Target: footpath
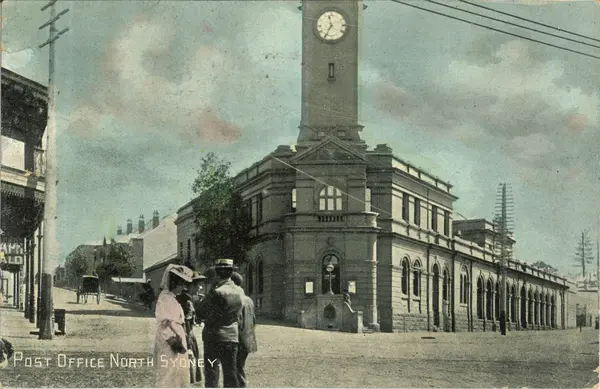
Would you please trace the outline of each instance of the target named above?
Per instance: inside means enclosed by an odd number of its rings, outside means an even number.
[[[39,347],[39,343],[36,325],[25,318],[24,313],[11,305],[5,303],[0,305],[0,336],[14,344],[17,343],[27,349]]]

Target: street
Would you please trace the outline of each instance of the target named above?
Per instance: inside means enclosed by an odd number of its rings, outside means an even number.
[[[257,328],[259,351],[248,358],[247,368],[251,386],[260,387],[545,387],[590,388],[597,383],[598,351],[598,332],[588,328],[581,332],[577,330],[534,332],[509,332],[505,338],[496,333],[447,333],[355,334],[306,330],[282,325],[278,323],[262,321]],[[0,376],[0,384],[9,387],[153,387],[153,367],[148,365],[152,350],[154,319],[139,307],[102,299],[99,305],[91,299],[85,304],[76,304],[75,292],[54,288],[55,308],[66,308],[66,336],[56,336],[50,341],[40,341],[28,332],[34,328],[19,312],[4,308],[0,311],[2,336],[12,341],[17,354]],[[428,335],[435,339],[422,339]]]

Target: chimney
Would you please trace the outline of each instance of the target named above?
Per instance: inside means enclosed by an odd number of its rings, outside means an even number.
[[[122,228],[123,227],[119,226],[117,228],[117,235],[122,235]]]
[[[132,233],[133,231],[133,226],[132,221],[133,220],[129,219],[127,221],[127,233],[128,235]]]
[[[141,214],[139,219],[138,226],[138,232],[140,233],[144,232],[145,227],[144,216],[142,215]]]
[[[158,227],[159,223],[159,215],[158,211],[154,211],[153,216],[153,228],[154,228]]]

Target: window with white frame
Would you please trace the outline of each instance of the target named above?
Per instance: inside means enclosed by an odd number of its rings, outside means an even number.
[[[328,186],[320,190],[319,197],[319,211],[342,211],[342,192],[337,188],[333,186]]]

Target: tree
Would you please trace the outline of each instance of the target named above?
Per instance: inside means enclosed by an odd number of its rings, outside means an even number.
[[[542,261],[538,261],[530,265],[532,266],[532,267],[543,270],[547,272],[552,274],[556,274],[558,271],[559,270],[550,265]]]
[[[102,282],[106,282],[112,277],[129,277],[135,270],[133,255],[126,245],[116,243],[113,239],[106,249],[104,262],[98,266],[97,271],[99,277]]]
[[[67,256],[65,263],[65,270],[67,279],[69,280],[69,284],[73,285],[77,285],[82,276],[90,273],[91,269],[87,257],[81,249],[77,248]]]
[[[581,233],[581,238],[578,242],[574,260],[575,262],[575,267],[581,267],[584,279],[586,275],[586,264],[592,264],[594,257],[593,252],[593,248],[592,243],[587,231]]]
[[[231,174],[229,162],[219,158],[213,153],[209,153],[202,160],[198,175],[192,186],[192,191],[197,197],[193,204],[193,213],[194,221],[199,231],[196,237],[196,242],[200,248],[200,254],[196,260],[208,265],[218,258],[232,258],[237,265],[245,262],[251,239],[249,235],[250,224],[248,208],[246,207],[240,194],[236,189],[234,179]]]

